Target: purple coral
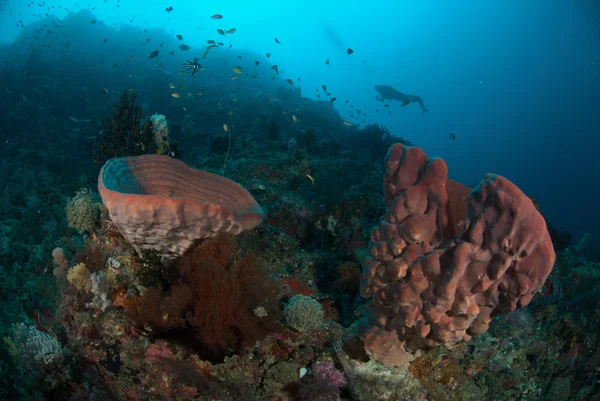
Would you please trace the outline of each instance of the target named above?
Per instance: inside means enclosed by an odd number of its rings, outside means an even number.
[[[302,401],[340,401],[340,388],[348,384],[344,373],[336,369],[334,363],[330,361],[321,361],[313,363],[312,368],[312,376],[303,378],[300,382],[298,393]]]
[[[331,385],[339,388],[344,387],[347,383],[344,373],[336,369],[334,363],[331,361],[322,361],[313,363],[312,368],[312,373],[314,377],[318,380],[323,381]]]

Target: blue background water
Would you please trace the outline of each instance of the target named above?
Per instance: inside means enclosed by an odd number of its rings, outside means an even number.
[[[92,9],[97,19],[109,27],[125,24],[145,28],[161,28],[171,34],[183,34],[186,44],[200,48],[209,39],[220,40],[214,29],[236,28],[235,47],[273,55],[270,61],[282,65],[282,74],[295,80],[300,77],[304,96],[316,96],[314,88],[326,84],[339,100],[336,105],[344,117],[348,111],[346,99],[370,118],[424,148],[430,156],[441,156],[448,162],[452,178],[473,186],[483,173],[493,172],[506,176],[538,200],[547,219],[560,229],[571,231],[577,240],[586,231],[600,239],[598,201],[600,170],[596,156],[600,141],[600,22],[597,2],[584,0],[566,1],[534,0],[524,1],[383,1],[367,2],[345,1],[168,1],[77,1],[33,1],[6,1],[0,5],[0,41],[6,43],[15,40],[22,28],[15,27],[15,19],[31,24],[46,13],[64,18],[68,10]],[[375,84],[389,84],[404,92],[422,96],[430,112],[424,116],[416,103],[402,109],[397,102],[391,105],[391,116],[375,98]],[[90,43],[87,48],[92,55],[102,44]],[[222,21],[209,19],[215,13],[224,14]],[[345,53],[348,46],[356,51],[350,56]],[[448,139],[450,131],[457,136],[455,142]],[[167,6],[175,7],[171,13],[164,12]]]

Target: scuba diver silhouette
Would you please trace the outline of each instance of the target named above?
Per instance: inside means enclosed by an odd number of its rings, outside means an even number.
[[[403,107],[413,102],[417,102],[420,106],[424,115],[428,110],[424,105],[424,103],[421,97],[413,95],[405,94],[397,90],[389,85],[376,85],[375,90],[379,93],[375,98],[383,103],[386,99],[393,100],[397,100],[402,102],[401,107]]]

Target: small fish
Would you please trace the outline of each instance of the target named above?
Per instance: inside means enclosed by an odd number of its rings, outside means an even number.
[[[197,92],[197,96],[199,96],[203,95],[204,92],[201,90]]]
[[[222,42],[217,42],[217,45],[222,46],[224,46],[224,43]],[[231,48],[231,45],[230,46]]]
[[[331,97],[330,104],[332,104],[337,100],[334,96],[332,99]]]
[[[183,39],[182,35],[178,34],[177,33],[176,38],[181,41],[183,40]]]
[[[408,100],[404,100],[401,105],[401,107],[404,107],[408,105],[409,103],[410,105],[410,101]]]
[[[286,79],[286,82],[291,85],[293,85],[293,81],[290,79]]]
[[[150,59],[155,58],[159,55],[159,51],[157,50],[156,50],[152,52],[148,58]]]
[[[210,17],[212,19],[222,19],[223,17],[223,16],[219,14],[215,14]]]
[[[269,58],[271,57],[271,54],[270,53],[266,53],[266,57]]]
[[[159,47],[163,47],[164,43],[162,41],[159,45]]]
[[[91,20],[90,23],[95,24],[97,23],[97,20]]]
[[[238,74],[242,74],[243,72],[241,67],[237,66],[233,68],[234,73]]]
[[[209,49],[215,49],[219,47],[218,45],[214,44],[211,45],[206,48]]]
[[[278,73],[278,66],[280,65],[274,65],[270,68],[276,72],[277,75]]]
[[[327,89],[326,85],[322,85],[322,88],[325,93],[327,93]]]
[[[237,31],[236,28],[233,28],[228,30],[225,32],[228,34],[233,34]]]
[[[233,75],[231,78],[231,80],[235,80],[239,78],[241,76],[239,75],[235,74],[237,75]]]
[[[330,61],[328,58],[325,63],[326,65],[330,65]]]
[[[299,119],[298,118],[296,115],[292,115],[293,120],[294,122],[298,122]]]
[[[207,40],[207,43],[210,45],[217,43],[213,40]]]
[[[186,63],[182,63],[181,66],[192,72],[192,77],[196,72],[201,71],[205,69],[198,63],[198,58],[194,58],[193,62],[188,60]]]
[[[129,61],[133,61],[135,57],[133,56],[131,57],[130,57]]]
[[[172,89],[174,89],[176,87],[173,83],[169,83],[169,87]]]
[[[145,39],[145,42],[148,43],[151,41],[151,38],[149,37]]]
[[[192,48],[191,47],[185,44],[183,44],[179,46],[179,49],[183,51],[188,51]]]
[[[343,121],[343,124],[350,127],[352,127],[355,125],[352,123],[347,121]]]
[[[453,133],[449,133],[449,139],[452,140],[456,140],[456,135]]]
[[[220,35],[224,36],[225,35],[225,31],[221,29],[217,29],[217,33]]]
[[[274,38],[274,39],[277,44],[281,44],[281,42],[277,39],[279,38]]]
[[[259,61],[255,61],[255,65],[257,66],[261,64],[260,63]]]
[[[104,43],[107,43],[107,39],[105,37],[103,40]]]
[[[229,126],[227,124],[223,124],[223,128],[225,132],[229,132]]]
[[[172,97],[176,99],[179,99],[180,98],[180,94],[176,92],[175,92],[171,94]]]
[[[175,51],[172,51],[168,53],[171,55],[174,55]]]
[[[354,51],[354,50],[350,48],[347,49],[347,54],[350,55],[355,52]]]
[[[108,94],[109,93],[108,89],[104,88],[102,90],[103,95],[104,94]]]
[[[238,59],[242,59],[241,55],[238,55],[237,57]]]
[[[171,6],[167,7],[166,8],[166,13],[170,13],[173,9],[173,7]]]

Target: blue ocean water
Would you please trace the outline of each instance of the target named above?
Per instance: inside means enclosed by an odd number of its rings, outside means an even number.
[[[26,2],[3,1],[0,17],[0,42],[8,44],[17,39],[22,29],[15,22],[32,23],[47,14],[63,19],[70,12],[88,9],[117,39],[120,28],[161,29],[170,34],[181,34],[194,51],[188,54],[195,57],[207,39],[215,38],[215,28],[236,28],[235,47],[261,54],[272,52],[271,62],[279,64],[294,81],[300,77],[304,95],[313,98],[323,83],[340,99],[347,99],[376,122],[421,146],[430,154],[445,158],[451,167],[451,176],[472,186],[486,171],[506,175],[539,201],[545,216],[559,229],[570,231],[576,239],[589,232],[600,238],[596,223],[599,219],[593,182],[599,178],[598,165],[593,162],[598,143],[599,51],[598,4],[593,1],[529,1],[526,6],[518,1],[493,2],[465,1],[458,4],[441,1],[412,2],[404,1],[379,1],[367,3],[350,1],[311,1],[293,2],[269,1],[192,2],[124,1],[71,2],[61,1]],[[421,96],[430,111],[425,117],[415,105],[387,114],[374,99],[376,84],[389,84],[404,92]],[[102,56],[102,62],[110,64],[110,53],[102,54],[105,44],[86,42],[86,32],[82,31],[81,41],[89,55]],[[335,107],[344,115],[349,109],[348,104],[338,101]],[[216,13],[224,15],[223,21],[206,19]],[[448,142],[449,132],[455,133],[457,141]],[[348,47],[356,51],[350,57],[345,53]],[[171,13],[164,12],[168,5],[174,6]],[[153,43],[137,50],[153,49]],[[283,45],[275,44],[273,37],[278,37]]]

